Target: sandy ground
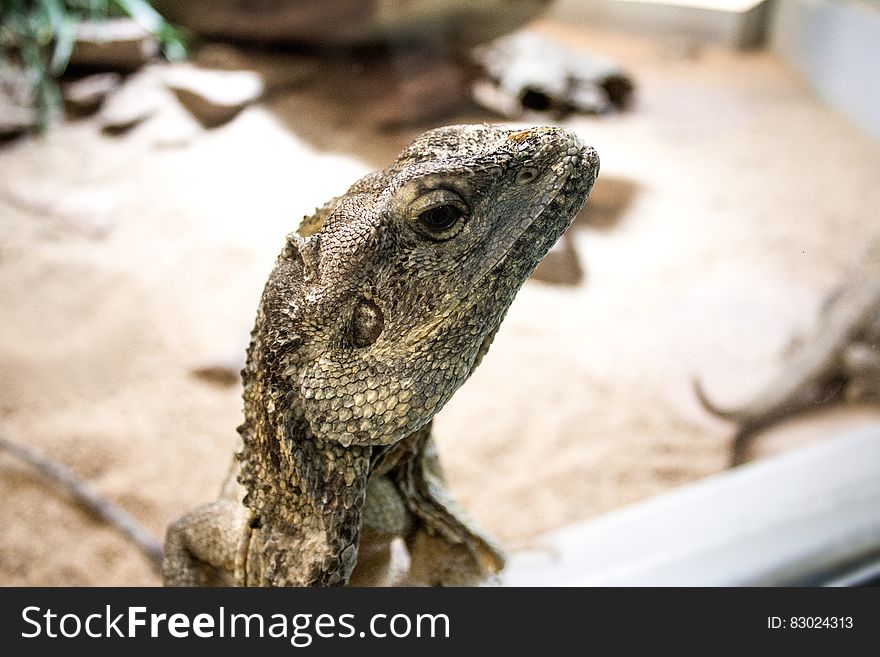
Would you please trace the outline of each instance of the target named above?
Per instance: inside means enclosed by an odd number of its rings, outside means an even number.
[[[791,333],[809,326],[824,294],[855,263],[865,238],[878,227],[880,148],[814,98],[804,83],[769,53],[738,54],[543,25],[545,32],[615,57],[633,73],[639,86],[637,105],[624,114],[567,121],[602,155],[602,172],[588,207],[550,260],[522,290],[483,365],[436,419],[437,436],[452,489],[481,524],[515,550],[540,533],[658,493],[725,468],[729,427],[706,416],[691,398],[690,377],[698,372],[719,401],[742,400],[772,374]],[[420,126],[383,132],[345,121],[353,101],[329,90],[294,89],[245,111],[224,127],[205,131],[169,98],[161,114],[123,136],[104,136],[93,118],[58,127],[45,138],[26,138],[0,147],[0,431],[56,457],[160,535],[168,521],[215,496],[228,464],[240,418],[239,389],[205,382],[191,373],[198,366],[236,358],[251,324],[261,288],[284,237],[302,216],[370,169],[383,165],[411,136],[432,125],[486,118],[468,107]],[[9,456],[0,455],[0,584],[138,585],[159,583],[146,560],[117,535],[71,505],[69,500]],[[777,443],[784,448],[834,428],[877,419],[877,411],[864,410],[794,423]]]

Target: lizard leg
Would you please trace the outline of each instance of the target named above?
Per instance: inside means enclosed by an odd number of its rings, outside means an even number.
[[[435,447],[428,429],[414,451],[413,457],[402,462],[394,472],[396,482],[406,504],[416,520],[405,538],[411,561],[409,575],[410,583],[435,586],[460,586],[484,583],[503,569],[505,559],[503,553],[493,540],[476,528],[447,492]]]
[[[169,526],[166,535],[162,568],[163,578],[166,586],[215,586],[232,585],[236,550],[246,511],[238,501],[222,499],[215,502],[204,505],[185,515]]]
[[[393,550],[393,542],[407,533],[412,521],[411,515],[394,483],[387,476],[379,476],[371,479],[368,483],[357,560],[349,585],[354,586],[391,586],[400,581],[405,573],[408,564],[402,563],[405,559],[398,559],[400,553]]]

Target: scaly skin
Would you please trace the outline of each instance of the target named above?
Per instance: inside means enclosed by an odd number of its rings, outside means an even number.
[[[455,126],[427,132],[405,149],[390,167],[367,176],[303,221],[300,231],[290,235],[263,292],[244,373],[244,420],[239,465],[220,500],[184,516],[168,529],[163,570],[167,585],[312,586],[383,583],[392,539],[402,536],[410,552],[409,584],[477,584],[503,568],[501,550],[471,525],[446,493],[430,433],[431,420],[473,371],[485,353],[518,289],[583,206],[598,172],[598,157],[570,132],[553,127],[517,131],[488,126]]]

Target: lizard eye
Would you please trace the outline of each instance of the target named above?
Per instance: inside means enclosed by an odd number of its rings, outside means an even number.
[[[459,208],[452,204],[447,204],[428,209],[421,213],[418,218],[421,223],[432,232],[439,233],[447,230],[453,226],[462,216],[462,212]]]
[[[438,189],[427,193],[417,199],[411,208],[417,230],[426,237],[435,241],[444,241],[452,238],[460,231],[468,215],[469,210],[463,199],[452,190]]]

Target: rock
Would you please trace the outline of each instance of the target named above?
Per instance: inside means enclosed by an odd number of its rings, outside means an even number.
[[[264,85],[259,75],[251,71],[235,71],[209,70],[186,64],[178,64],[165,70],[162,75],[165,83],[176,95],[179,101],[206,127],[215,127],[227,122],[236,116],[243,108],[259,99],[264,94]]]
[[[121,87],[107,98],[98,115],[99,124],[106,133],[116,134],[125,132],[157,113],[162,105],[164,96],[168,94],[160,77],[153,68],[147,68],[129,77]]]
[[[165,74],[171,66],[166,64],[155,64],[147,67],[130,76],[119,89],[108,97],[98,114],[97,121],[104,133],[110,135],[123,134],[144,123],[149,123],[138,131],[141,136],[158,148],[176,148],[188,145],[203,129],[202,125],[183,107],[165,81]]]
[[[0,66],[0,137],[10,137],[32,129],[38,126],[38,117],[32,106],[33,100],[33,93],[24,71],[16,67],[8,66]]]
[[[250,333],[244,333],[220,353],[216,354],[197,365],[191,369],[191,374],[203,382],[222,387],[227,387],[241,384],[241,372],[246,366],[246,353],[250,340]]]
[[[236,369],[229,364],[221,363],[208,364],[192,369],[192,375],[204,382],[221,387],[229,387],[238,384],[241,377],[240,372],[242,368]]]
[[[382,91],[373,95],[367,106],[368,121],[372,124],[385,128],[429,122],[448,115],[468,101],[472,74],[471,70],[446,53],[435,53],[427,50],[409,52],[405,51],[396,52],[392,58],[377,57],[367,63],[368,70],[361,75],[375,77],[369,88]]]
[[[265,88],[265,94],[269,94],[281,89],[296,87],[307,82],[321,73],[321,60],[311,55],[286,51],[249,50],[224,43],[208,43],[199,48],[194,57],[196,65],[208,69],[230,71],[253,71],[259,75]]]
[[[38,125],[36,114],[32,108],[19,106],[0,87],[0,137],[10,137],[27,131],[34,128]]]
[[[285,42],[328,47],[401,42],[445,42],[455,47],[482,43],[513,30],[537,16],[552,0],[446,0],[442,2],[414,2],[410,0],[384,0],[380,3],[361,0],[280,0],[273,2],[243,2],[239,0],[154,0],[153,5],[167,19],[204,36],[262,43]]]
[[[122,83],[122,76],[115,72],[94,74],[63,84],[62,89],[62,94],[67,108],[70,113],[76,115],[85,115],[95,112],[109,95],[120,87]]]
[[[135,70],[156,57],[159,52],[159,44],[155,37],[148,31],[137,23],[130,19],[119,18],[100,21],[86,21],[79,24],[76,29],[76,38],[69,62],[72,67],[84,67],[117,70]]]
[[[473,88],[473,97],[479,104],[508,118],[518,118],[527,112],[547,112],[561,117],[573,112],[595,114],[626,107],[630,101],[633,89],[633,82],[616,64],[599,57],[570,49],[543,36],[527,31],[523,31],[497,39],[489,44],[475,49],[473,55],[475,62],[484,70],[484,76],[476,81]]]

